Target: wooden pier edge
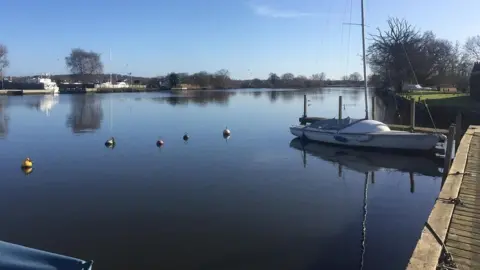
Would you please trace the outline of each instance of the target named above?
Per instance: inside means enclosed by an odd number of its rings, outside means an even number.
[[[480,132],[480,126],[470,126],[461,140],[454,160],[450,168],[450,172],[454,172],[454,174],[449,174],[446,179],[438,198],[446,199],[451,198],[457,198],[462,183],[471,141],[473,136],[476,131]],[[419,239],[407,266],[406,270],[436,270],[442,249],[442,246],[426,226],[424,226]],[[437,199],[427,221],[432,228],[443,242],[445,241],[453,213],[456,204],[447,203],[442,200]]]

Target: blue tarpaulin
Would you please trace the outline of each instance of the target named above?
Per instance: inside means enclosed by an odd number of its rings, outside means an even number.
[[[0,270],[28,270],[32,269],[41,270],[92,270],[93,261],[86,261],[62,255],[35,249],[1,241],[0,242]]]

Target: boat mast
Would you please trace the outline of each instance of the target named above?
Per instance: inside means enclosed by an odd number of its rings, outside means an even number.
[[[361,17],[362,37],[362,51],[363,53],[362,58],[363,66],[363,70],[365,97],[365,119],[368,119],[368,93],[367,95],[368,87],[367,77],[366,64],[366,59],[365,32],[365,28],[364,7],[364,0],[361,0]]]

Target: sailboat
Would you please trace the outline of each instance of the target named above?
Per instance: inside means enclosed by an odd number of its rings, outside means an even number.
[[[290,127],[290,132],[295,136],[304,138],[315,141],[340,145],[356,147],[363,147],[383,149],[393,149],[411,151],[433,151],[439,141],[445,139],[445,135],[439,134],[413,133],[402,131],[392,131],[386,124],[379,121],[368,119],[368,100],[367,96],[368,86],[367,84],[366,63],[365,32],[364,1],[361,0],[361,14],[363,65],[364,88],[365,94],[365,118],[361,119],[353,119],[349,117],[342,119],[324,119],[318,120],[306,125],[296,125]]]
[[[78,270],[92,270],[93,261],[87,261],[63,255],[27,247],[2,241],[0,241],[0,269],[5,270],[51,269]]]

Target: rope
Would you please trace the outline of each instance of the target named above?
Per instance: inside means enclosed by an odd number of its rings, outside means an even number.
[[[432,234],[436,240],[442,247],[442,254],[440,255],[439,262],[437,269],[442,270],[453,269],[457,269],[457,265],[456,265],[450,252],[448,252],[447,248],[443,242],[438,235],[430,225],[428,222],[425,222],[425,225],[427,228]]]
[[[364,257],[366,249],[366,228],[367,208],[367,202],[368,182],[368,171],[366,174],[364,188],[364,193],[363,208],[363,212],[362,231],[361,252],[360,270],[362,270],[364,266]]]
[[[431,120],[435,130],[435,133],[438,134],[438,131],[435,124],[432,116],[429,109],[427,104],[425,100],[423,100],[425,106],[429,115],[430,119]]]

